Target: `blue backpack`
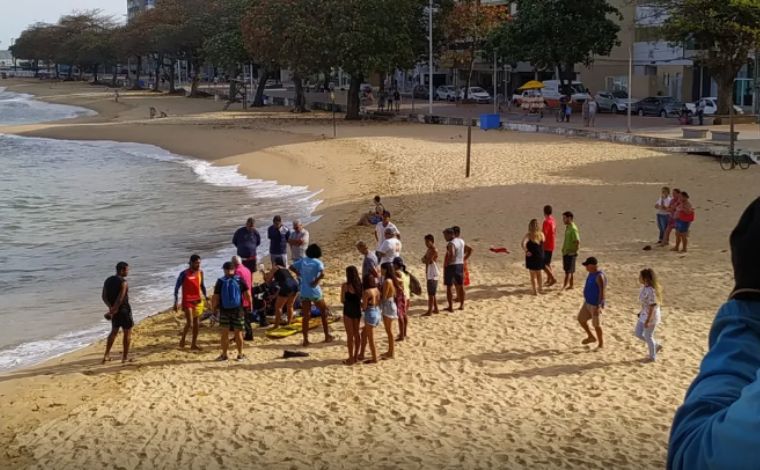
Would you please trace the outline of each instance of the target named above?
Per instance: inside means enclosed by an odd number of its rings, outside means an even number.
[[[241,307],[242,294],[240,287],[240,278],[237,276],[229,277],[218,278],[221,284],[221,304],[224,309],[232,309]]]

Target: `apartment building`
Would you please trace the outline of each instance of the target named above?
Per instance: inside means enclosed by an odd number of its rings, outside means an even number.
[[[131,21],[137,14],[147,9],[153,8],[155,5],[155,0],[127,0],[127,22]]]

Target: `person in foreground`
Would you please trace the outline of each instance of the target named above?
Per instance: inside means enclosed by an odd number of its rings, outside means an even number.
[[[235,274],[235,265],[231,262],[225,262],[223,266],[224,276],[217,280],[212,298],[212,310],[219,313],[219,324],[221,331],[221,355],[215,360],[220,361],[228,361],[229,331],[233,332],[238,354],[236,360],[241,361],[245,359],[243,352],[243,338],[242,334],[244,327],[243,299],[245,298],[249,304],[252,304],[251,291],[243,280]]]
[[[383,282],[381,290],[381,310],[383,322],[386,331],[388,342],[388,352],[381,354],[382,359],[393,359],[395,352],[395,343],[393,333],[393,321],[398,319],[398,315],[396,299],[397,292],[402,289],[401,283],[397,276],[394,268],[392,264],[387,264],[382,267],[383,278]]]
[[[324,300],[319,282],[324,278],[324,265],[320,259],[322,255],[321,248],[316,244],[310,244],[305,251],[306,257],[297,261],[289,268],[300,277],[300,291],[302,314],[303,347],[310,344],[308,338],[311,315],[311,304],[315,304],[320,311],[321,322],[324,330],[325,339],[325,343],[332,342],[334,338],[330,335],[328,320],[329,310]]]
[[[586,345],[597,342],[599,348],[603,348],[603,334],[601,324],[601,315],[605,305],[606,285],[607,283],[605,273],[598,268],[598,260],[594,257],[590,257],[581,264],[587,269],[588,275],[584,289],[584,303],[581,308],[577,318],[581,326],[588,336],[581,343]],[[596,338],[587,324],[591,320],[596,334]]]
[[[701,364],[699,373],[687,391],[683,405],[677,410],[671,430],[667,463],[667,469],[699,470],[704,469],[753,469],[758,467],[757,448],[760,441],[760,377],[757,373],[760,369],[760,243],[760,197],[745,210],[730,237],[731,257],[734,271],[735,287],[726,303],[718,310],[709,335],[709,349]]]
[[[464,271],[465,245],[463,240],[455,237],[454,231],[450,228],[446,228],[443,232],[443,236],[447,243],[446,254],[444,260],[444,283],[446,287],[447,309],[448,312],[453,312],[454,290],[456,290],[457,298],[460,303],[459,310],[464,310],[465,295],[464,288]]]
[[[364,363],[377,363],[377,352],[374,337],[374,329],[380,324],[381,318],[381,312],[379,306],[381,302],[381,295],[378,286],[378,279],[370,275],[363,278],[363,291],[361,303],[362,315],[364,322],[364,326],[361,332],[361,346],[356,361],[364,361]],[[371,358],[365,361],[365,349],[368,343],[370,348]]]
[[[208,301],[204,280],[204,274],[201,268],[201,259],[199,255],[194,254],[190,256],[189,264],[189,268],[181,272],[177,279],[174,292],[174,303],[173,310],[178,312],[178,295],[181,287],[182,293],[182,309],[185,316],[186,323],[181,336],[180,344],[180,348],[184,348],[187,334],[192,329],[191,350],[198,350],[202,349],[197,345],[197,340],[199,328],[199,321],[204,309],[204,300]]]
[[[662,300],[662,296],[661,287],[654,272],[651,268],[641,270],[639,280],[642,285],[639,295],[639,299],[641,307],[634,333],[636,337],[647,343],[649,356],[648,357],[651,362],[655,361],[657,354],[662,350],[662,346],[655,341],[654,336],[655,327],[661,322],[661,313],[660,304]]]
[[[131,330],[134,324],[128,297],[128,284],[126,278],[128,274],[129,267],[127,263],[122,261],[116,264],[116,275],[108,277],[104,283],[102,294],[102,299],[109,309],[105,316],[106,319],[111,321],[112,327],[107,339],[107,343],[103,361],[105,363],[111,360],[110,353],[112,347],[118,334],[120,327],[123,331],[123,340],[122,363],[126,363],[130,361],[129,356],[128,357],[131,338]]]

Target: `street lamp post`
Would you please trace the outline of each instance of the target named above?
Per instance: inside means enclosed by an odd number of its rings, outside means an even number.
[[[429,0],[429,68],[428,72],[429,102],[429,114],[432,115],[433,113],[433,0]]]
[[[333,138],[336,138],[337,134],[336,121],[336,115],[335,94],[334,90],[332,90],[330,95],[332,104],[332,108],[333,130]]]
[[[628,87],[627,94],[628,92],[627,115],[627,133],[631,133],[632,97],[632,86],[633,64],[633,47],[632,43],[629,47],[629,53],[628,76]]]

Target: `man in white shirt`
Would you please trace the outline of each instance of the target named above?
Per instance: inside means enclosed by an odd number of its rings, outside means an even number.
[[[391,229],[396,237],[400,238],[400,233],[397,228],[390,220],[390,212],[384,210],[383,215],[383,220],[379,223],[375,225],[375,236],[377,244],[376,247],[376,253],[379,260],[382,257],[380,253],[380,247],[386,239],[385,234],[386,229]]]
[[[306,248],[309,244],[309,233],[303,226],[299,220],[294,220],[292,224],[294,229],[290,233],[288,241],[291,251],[292,259],[294,262],[304,257]]]
[[[453,312],[453,291],[456,287],[457,297],[460,303],[459,310],[463,310],[465,298],[464,287],[464,274],[465,244],[462,239],[455,237],[453,228],[448,228],[443,231],[444,237],[447,242],[446,255],[444,262],[444,283],[446,286],[446,293],[448,305],[446,311]]]
[[[396,237],[396,233],[390,228],[386,228],[384,235],[385,239],[378,248],[381,267],[386,264],[391,264],[396,257],[400,256],[402,245],[400,240]]]

